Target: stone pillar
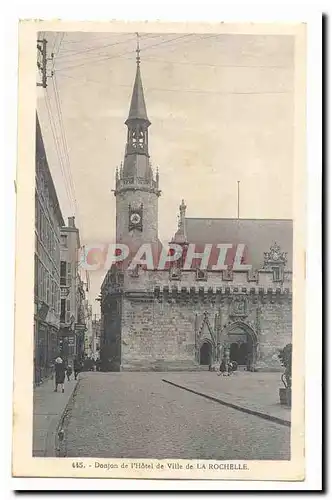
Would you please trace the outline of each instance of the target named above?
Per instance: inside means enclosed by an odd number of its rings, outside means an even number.
[[[230,361],[230,349],[228,345],[225,348],[225,358],[226,372],[228,375],[228,365]]]
[[[195,330],[195,360],[198,364],[199,362],[199,348],[198,329],[198,316],[196,312],[195,314],[194,328]]]

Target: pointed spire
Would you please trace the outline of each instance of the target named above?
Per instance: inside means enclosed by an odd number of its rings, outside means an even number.
[[[137,66],[136,71],[136,75],[133,90],[129,113],[128,118],[125,123],[128,124],[129,121],[138,119],[143,120],[150,124],[150,121],[148,120],[145,102],[140,70],[140,52],[139,39],[139,35],[137,32],[137,45],[136,54],[137,52],[136,63]]]
[[[179,244],[188,242],[187,241],[186,228],[185,218],[186,212],[186,206],[184,200],[182,200],[180,207],[179,205],[178,225],[178,229],[173,239],[173,242],[179,243]]]

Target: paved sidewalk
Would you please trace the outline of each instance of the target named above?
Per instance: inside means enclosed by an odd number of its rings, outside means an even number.
[[[73,378],[70,382],[66,381],[64,388],[64,393],[60,392],[54,393],[54,380],[50,379],[34,389],[33,414],[33,456],[38,457],[48,457],[55,456],[55,440],[57,428],[63,413],[77,383]]]
[[[283,422],[287,425],[291,420],[291,409],[280,405],[279,398],[279,390],[283,385],[280,379],[281,373],[251,372],[244,372],[240,371],[231,376],[217,376],[217,372],[181,373],[165,373],[163,379],[167,381],[210,398],[215,398],[228,405],[253,413],[257,413],[268,419]]]

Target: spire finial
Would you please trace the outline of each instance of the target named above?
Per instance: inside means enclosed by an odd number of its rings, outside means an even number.
[[[140,64],[140,53],[139,38],[139,34],[138,32],[136,33],[137,37],[137,45],[136,54],[137,52],[136,61],[138,67]]]

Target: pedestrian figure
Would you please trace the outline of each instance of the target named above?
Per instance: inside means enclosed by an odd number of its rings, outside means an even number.
[[[61,357],[57,357],[55,361],[55,387],[54,392],[57,392],[58,386],[59,385],[61,385],[62,391],[63,394],[64,392],[64,385],[66,369],[65,365]]]
[[[77,377],[80,372],[82,367],[81,364],[80,360],[76,357],[75,356],[74,363],[74,377],[76,381],[77,379]]]
[[[226,364],[224,358],[221,362],[219,369],[218,377],[219,375],[220,377],[220,375],[225,373],[226,371]]]
[[[66,372],[67,376],[67,380],[70,381],[70,378],[72,374],[72,370],[73,371],[71,366],[69,366],[71,365],[67,366]]]

